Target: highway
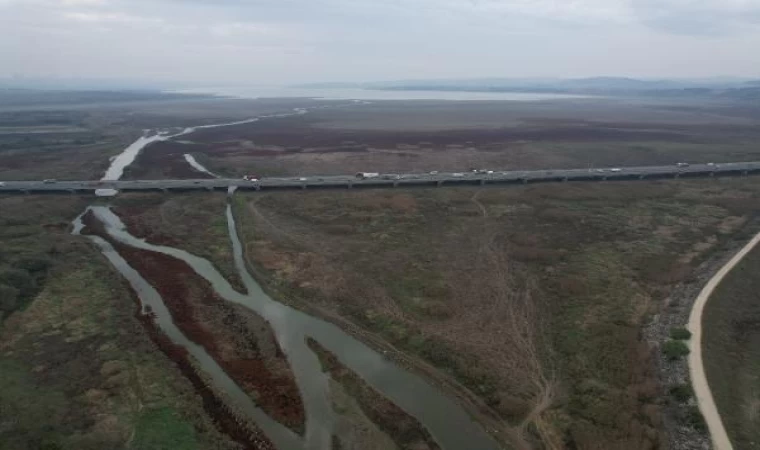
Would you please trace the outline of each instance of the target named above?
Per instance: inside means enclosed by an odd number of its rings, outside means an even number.
[[[652,166],[608,168],[517,171],[446,172],[382,174],[373,178],[359,179],[354,175],[287,177],[268,177],[257,181],[217,178],[211,179],[86,181],[0,181],[0,193],[96,193],[103,194],[111,190],[126,192],[135,191],[159,191],[226,190],[232,186],[242,190],[261,190],[296,189],[406,187],[508,184],[547,182],[636,180],[659,179],[686,177],[739,176],[760,173],[760,162],[740,162],[734,163]]]

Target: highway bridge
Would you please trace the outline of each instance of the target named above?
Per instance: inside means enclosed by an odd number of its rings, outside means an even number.
[[[741,176],[760,173],[760,161],[732,163],[604,168],[516,171],[489,171],[380,174],[375,177],[360,179],[353,175],[286,177],[269,177],[256,181],[218,178],[210,179],[87,181],[58,181],[54,180],[34,181],[0,181],[0,194],[23,193],[59,193],[108,195],[116,192],[158,191],[167,192],[228,190],[231,186],[243,190],[325,189],[415,187],[434,187],[439,186],[518,184],[546,182],[644,180],[689,177]]]

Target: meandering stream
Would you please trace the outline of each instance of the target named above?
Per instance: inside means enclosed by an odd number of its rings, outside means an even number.
[[[110,262],[128,281],[138,295],[144,311],[149,306],[158,327],[174,343],[185,348],[224,398],[254,421],[279,450],[311,449],[330,450],[336,415],[331,405],[328,375],[324,373],[316,355],[307,345],[306,338],[313,338],[330,351],[347,367],[357,373],[365,382],[419,421],[430,433],[443,450],[497,450],[500,446],[470,416],[461,405],[417,375],[401,368],[382,355],[334,325],[278,302],[267,295],[247,270],[232,208],[228,203],[226,217],[235,266],[247,292],[237,292],[209,261],[180,249],[151,244],[130,234],[118,217],[106,206],[92,206],[87,209],[105,226],[106,233],[120,243],[140,250],[165,254],[185,262],[199,276],[208,281],[215,292],[222,298],[250,309],[268,321],[292,369],[303,400],[306,416],[306,430],[303,438],[268,416],[251,399],[224,371],[203,348],[189,340],[172,321],[171,316],[159,293],[133,268],[122,258],[111,244],[100,237],[88,235]],[[150,143],[192,133],[196,129],[252,122],[258,118],[242,122],[189,128],[178,134],[170,136],[160,134],[138,140],[114,161],[106,177],[120,177],[125,167],[136,157],[140,150]],[[83,225],[81,216],[74,221],[74,234],[80,234]],[[295,114],[305,114],[306,109],[296,109]]]

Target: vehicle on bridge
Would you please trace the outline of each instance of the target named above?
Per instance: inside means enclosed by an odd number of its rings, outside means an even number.
[[[358,179],[365,179],[376,178],[380,176],[380,174],[379,173],[369,172],[359,172],[354,176]]]
[[[253,182],[258,182],[260,179],[258,175],[252,174],[248,174],[250,175],[245,175],[243,176],[243,180]]]

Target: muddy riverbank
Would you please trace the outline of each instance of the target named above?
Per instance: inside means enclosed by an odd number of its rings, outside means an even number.
[[[237,305],[229,304],[214,294],[205,281],[198,278],[185,263],[165,255],[133,249],[114,240],[102,229],[102,225],[90,213],[83,218],[87,231],[108,241],[130,265],[137,270],[157,289],[169,310],[176,325],[190,340],[203,347],[236,383],[271,417],[299,433],[303,432],[305,419],[303,405],[292,372],[267,323],[253,313]],[[182,349],[170,342],[167,351],[186,354]]]

